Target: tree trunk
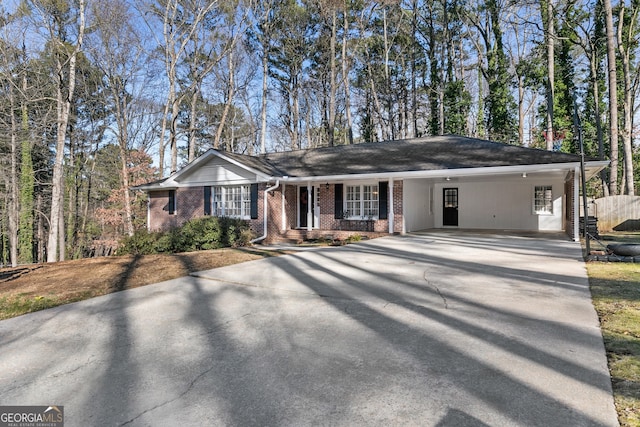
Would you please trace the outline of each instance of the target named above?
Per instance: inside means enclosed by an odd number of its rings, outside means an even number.
[[[625,8],[621,7],[619,14],[618,39],[618,46],[622,68],[624,83],[623,120],[623,127],[622,134],[624,161],[623,175],[625,182],[624,189],[624,193],[633,196],[635,195],[634,184],[634,175],[633,154],[632,135],[633,117],[632,82],[630,60],[630,52],[629,48],[634,41],[628,40],[624,43],[623,38],[624,12]],[[627,30],[629,35],[634,34],[635,31],[634,26],[636,16],[635,10]]]
[[[219,147],[226,120],[232,105],[235,94],[235,79],[234,58],[233,45],[229,53],[228,62],[228,84],[227,97],[225,105],[215,137],[214,142],[214,146]],[[231,143],[229,141],[229,146]]]
[[[412,34],[411,57],[411,67],[410,71],[411,85],[411,110],[412,132],[413,137],[419,137],[417,110],[417,86],[416,82],[417,78],[416,74],[417,50],[417,18],[419,13],[417,0],[413,0],[412,5]]]
[[[347,45],[349,29],[348,14],[348,4],[345,0],[344,7],[342,49],[342,76],[344,88],[345,104],[345,110],[347,122],[347,144],[354,144],[353,133],[353,122],[351,114],[350,86],[349,71],[349,59],[347,56]]]
[[[596,55],[593,51],[590,56],[591,88],[594,101],[594,111],[596,130],[596,134],[598,146],[598,156],[599,160],[605,160],[604,153],[604,139],[602,125],[600,106],[599,82],[597,77],[598,75],[598,64]],[[607,184],[607,175],[606,170],[603,169],[600,173],[604,196],[609,196],[609,188]]]
[[[518,140],[520,146],[524,146],[524,130],[525,118],[524,95],[525,89],[524,82],[524,78],[521,74],[517,76],[518,86]]]
[[[171,166],[170,173],[172,174],[177,171],[178,152],[177,145],[178,140],[177,137],[177,124],[179,113],[179,101],[176,92],[176,82],[175,67],[174,69],[174,74],[172,78],[173,82],[170,89],[170,94],[172,110],[171,117],[169,142],[171,154]]]
[[[57,92],[57,110],[56,155],[53,170],[51,203],[50,226],[47,248],[47,262],[56,262],[58,258],[58,249],[60,249],[60,261],[64,260],[65,254],[64,227],[58,228],[64,224],[63,207],[63,198],[64,176],[63,170],[65,142],[71,103],[74,93],[76,80],[76,66],[78,54],[82,48],[85,26],[85,5],[84,0],[79,0],[78,8],[80,21],[77,43],[68,60],[68,88],[66,96],[63,95],[64,79],[64,68],[59,55],[56,55],[56,62],[58,79]]]
[[[196,138],[197,116],[196,118],[197,110],[197,104],[199,92],[196,85],[193,89],[191,100],[191,111],[189,123],[189,131],[188,154],[188,162],[190,163],[195,160],[196,156]]]
[[[547,77],[546,100],[546,129],[545,138],[547,150],[553,150],[554,134],[553,124],[554,120],[555,75],[555,38],[553,0],[546,0],[546,14],[547,30],[545,34],[547,51]]]
[[[607,60],[608,68],[609,98],[609,122],[610,156],[609,190],[611,195],[618,195],[618,180],[617,176],[618,170],[618,112],[617,89],[616,55],[615,50],[615,36],[614,31],[612,6],[610,0],[603,0],[603,4],[606,17]]]
[[[333,8],[331,18],[332,18],[330,44],[330,83],[329,106],[329,114],[327,126],[328,145],[332,147],[335,143],[336,105],[336,95],[337,91],[336,76],[336,62],[337,14],[335,8]]]
[[[292,145],[294,150],[300,149],[302,148],[300,142],[301,138],[300,125],[300,119],[299,96],[299,88],[298,79],[294,77],[292,88],[292,120],[293,134]]]
[[[35,180],[34,173],[32,156],[31,143],[29,137],[29,117],[27,103],[24,96],[27,92],[27,82],[26,73],[24,73],[22,79],[22,87],[23,95],[21,105],[21,131],[22,129],[20,180],[20,201],[19,205],[20,213],[18,233],[18,254],[20,262],[29,263],[33,263],[34,234],[34,184]]]
[[[266,144],[267,122],[267,107],[268,85],[268,56],[269,52],[268,43],[268,39],[263,42],[262,72],[262,88],[261,111],[261,119],[260,142],[260,153],[262,154],[266,153]]]
[[[128,163],[129,154],[128,145],[128,119],[126,114],[127,108],[127,102],[126,98],[120,96],[117,92],[114,97],[119,130],[118,135],[118,142],[121,165],[120,173],[121,177],[125,218],[125,231],[128,236],[133,236],[134,232],[130,192],[129,188],[130,186]]]
[[[10,117],[10,170],[8,200],[8,226],[7,230],[9,242],[10,262],[12,267],[18,266],[18,231],[19,213],[18,170],[18,143],[17,126],[15,114],[15,99],[13,86],[9,85],[8,91],[9,95]]]

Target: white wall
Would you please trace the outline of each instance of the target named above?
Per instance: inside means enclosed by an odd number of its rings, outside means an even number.
[[[427,180],[404,180],[404,198],[406,231],[414,231],[426,228],[442,228],[443,188],[458,188],[459,196],[459,228],[509,230],[544,231],[562,231],[564,224],[563,198],[564,182],[562,176],[523,178],[519,175],[514,177],[479,178],[472,182],[461,179],[447,182],[441,181],[431,183]],[[533,209],[534,189],[536,185],[552,185],[554,202],[553,214],[536,214]],[[430,188],[433,190],[433,215],[429,215],[428,200]]]
[[[435,219],[434,212],[435,206],[430,203],[435,203],[434,196],[435,198],[433,183],[427,179],[404,180],[403,187],[404,222],[405,232],[409,232],[427,229],[435,227]]]

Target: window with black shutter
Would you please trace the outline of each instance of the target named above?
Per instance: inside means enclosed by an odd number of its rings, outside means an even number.
[[[204,190],[204,215],[208,216],[211,215],[211,209],[212,205],[211,200],[211,187],[205,185]]]
[[[334,199],[335,203],[334,210],[334,219],[343,219],[344,215],[343,200],[343,184],[335,184],[335,189],[334,193],[335,195]]]
[[[251,184],[250,193],[250,215],[251,219],[257,219],[258,217],[258,183],[253,183],[255,184]]]
[[[388,182],[379,182],[379,219],[388,219],[388,207],[389,203],[388,198]]]
[[[176,191],[174,190],[169,190],[168,199],[168,213],[173,216],[176,212]]]

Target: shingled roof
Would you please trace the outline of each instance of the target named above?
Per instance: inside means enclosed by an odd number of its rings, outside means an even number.
[[[523,171],[548,170],[556,164],[560,170],[571,169],[581,161],[578,155],[522,147],[480,139],[449,135],[370,143],[271,153],[254,156],[218,151],[212,149],[181,170],[169,177],[159,181],[135,187],[136,189],[149,190],[175,187],[180,176],[185,176],[207,162],[211,156],[219,156],[262,175],[261,179],[273,179],[284,178],[291,182],[313,180],[358,178],[358,175],[370,177],[375,175],[418,176],[435,176],[439,174],[456,175],[475,175],[484,173],[482,169],[486,168],[488,173],[497,173],[496,168],[504,168],[505,172]],[[587,166],[587,178],[594,175],[608,163],[589,158]]]
[[[471,168],[571,163],[579,162],[580,158],[576,155],[517,146],[480,139],[457,136],[431,136],[431,137],[371,143],[272,153],[256,156],[252,156],[224,153],[224,155],[269,176],[310,177],[355,174],[368,174],[436,170],[447,170]]]

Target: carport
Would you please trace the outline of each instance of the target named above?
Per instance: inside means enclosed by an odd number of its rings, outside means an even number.
[[[577,189],[575,167],[563,168],[518,167],[505,170],[470,169],[433,173],[434,177],[408,178],[403,181],[403,200],[405,232],[433,229],[449,228],[491,230],[573,232],[566,228],[575,226],[568,220],[577,213],[572,210],[579,205],[575,199],[579,194],[571,190]],[[548,204],[545,210],[536,209],[536,197],[541,189],[545,190]]]

